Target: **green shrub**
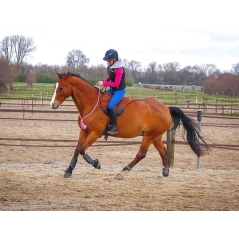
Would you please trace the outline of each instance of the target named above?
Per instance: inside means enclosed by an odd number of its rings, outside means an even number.
[[[128,79],[126,79],[126,86],[133,86],[134,82],[134,79],[132,78]]]
[[[37,75],[37,79],[36,82],[39,83],[54,83],[52,84],[56,83],[57,79],[58,78],[45,74],[44,75],[40,74],[42,75]]]
[[[27,75],[25,74],[20,74],[16,76],[15,81],[16,82],[26,82],[26,79]]]

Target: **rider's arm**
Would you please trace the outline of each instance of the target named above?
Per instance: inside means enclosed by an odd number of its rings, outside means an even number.
[[[109,82],[105,80],[103,83],[104,86],[114,87],[118,87],[120,84],[122,78],[123,72],[123,68],[116,68],[115,71],[115,81],[113,82]],[[108,78],[108,77],[106,79],[110,80]]]

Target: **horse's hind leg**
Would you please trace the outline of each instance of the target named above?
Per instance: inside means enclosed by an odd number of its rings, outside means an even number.
[[[163,176],[167,177],[169,174],[168,162],[167,151],[162,141],[162,139],[160,139],[155,141],[154,140],[153,144],[158,151],[162,159],[163,167],[164,165],[163,170]]]
[[[140,161],[144,158],[145,158],[149,147],[152,143],[152,139],[146,138],[148,137],[143,137],[143,139],[140,147],[139,150],[134,159],[128,166],[124,167],[122,172],[116,175],[116,178],[119,179],[123,179],[122,173],[124,172],[128,172],[129,171]]]

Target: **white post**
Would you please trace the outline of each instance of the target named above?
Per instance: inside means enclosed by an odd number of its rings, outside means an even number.
[[[32,114],[33,112],[33,101],[34,97],[32,93]]]
[[[41,94],[41,103],[43,107],[43,96],[42,92],[40,92]]]

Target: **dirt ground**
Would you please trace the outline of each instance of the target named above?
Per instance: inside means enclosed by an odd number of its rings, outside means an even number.
[[[175,144],[175,160],[174,167],[170,169],[170,175],[166,178],[162,176],[162,161],[154,147],[150,147],[147,156],[120,180],[115,179],[116,174],[132,161],[139,148],[141,137],[130,139],[122,139],[110,137],[105,141],[103,137],[98,140],[86,151],[89,155],[100,160],[102,168],[98,170],[87,164],[84,159],[80,156],[72,177],[65,179],[63,175],[72,158],[80,130],[77,124],[77,114],[68,114],[55,112],[51,113],[37,113],[25,112],[23,120],[23,112],[11,112],[1,111],[5,108],[3,104],[0,109],[0,210],[4,211],[42,211],[57,210],[63,211],[76,210],[87,211],[91,210],[102,211],[135,211],[139,210],[150,211],[164,211],[168,210],[179,211],[215,211],[222,210],[239,211],[239,127],[239,119],[218,118],[202,117],[202,123],[201,130],[208,143],[213,146],[210,154],[200,158],[200,169],[197,169],[197,158],[187,144]],[[177,130],[176,141],[182,141],[181,132]],[[37,107],[41,110],[50,110],[48,105]],[[196,114],[196,110],[192,108],[191,112]]]

